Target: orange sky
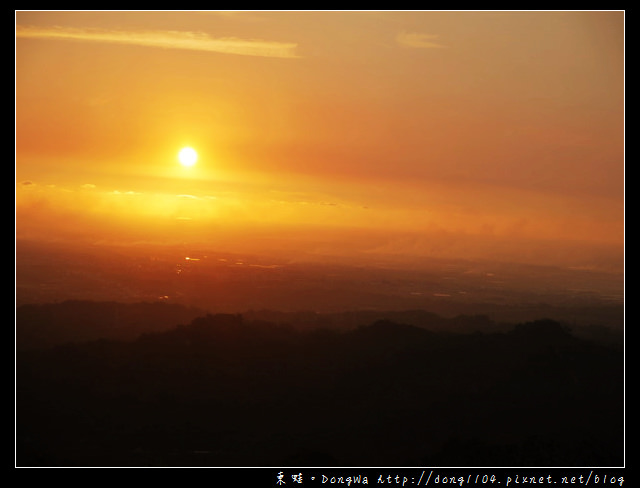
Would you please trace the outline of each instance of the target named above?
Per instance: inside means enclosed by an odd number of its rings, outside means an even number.
[[[624,12],[264,12],[16,12],[16,235],[22,237],[124,241],[129,239],[171,242],[179,239],[215,243],[216,236],[257,233],[273,242],[298,235],[305,244],[317,238],[343,247],[353,234],[353,247],[365,251],[491,257],[551,262],[553,257],[580,257],[587,266],[594,255],[577,252],[593,245],[622,253],[624,238]],[[175,155],[187,144],[199,151],[198,165],[182,169]]]

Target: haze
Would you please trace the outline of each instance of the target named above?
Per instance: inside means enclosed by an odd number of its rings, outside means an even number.
[[[624,57],[624,12],[16,12],[16,235],[21,238],[96,242],[215,243],[224,238],[229,247],[260,251],[285,247],[312,253],[321,241],[338,253],[375,252],[456,257],[489,257],[528,262],[591,266],[602,263],[621,268],[624,236]],[[194,168],[181,168],[176,155],[183,146],[192,146],[200,156]]]

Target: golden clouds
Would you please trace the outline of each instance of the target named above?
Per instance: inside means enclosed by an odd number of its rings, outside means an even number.
[[[19,24],[16,28],[16,37],[23,38],[76,41],[111,43],[171,49],[179,49],[251,56],[282,58],[296,58],[297,43],[288,43],[255,39],[245,39],[233,37],[214,38],[202,32],[163,30],[137,31],[128,31],[108,29],[85,28],[20,26]]]

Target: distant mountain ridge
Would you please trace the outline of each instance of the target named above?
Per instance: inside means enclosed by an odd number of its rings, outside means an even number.
[[[145,333],[165,331],[181,324],[188,324],[195,319],[205,316],[207,312],[198,308],[163,302],[139,302],[135,303],[105,302],[82,300],[68,300],[57,303],[20,305],[16,310],[16,346],[19,350],[51,347],[69,342],[83,342],[101,339],[131,341]],[[429,311],[419,310],[385,311],[357,310],[348,312],[318,313],[312,311],[282,312],[271,310],[250,310],[241,314],[245,322],[258,322],[284,324],[294,329],[304,331],[319,329],[326,329],[343,331],[385,320],[406,324],[433,331],[460,333],[481,332],[485,333],[506,332],[514,328],[515,324],[492,321],[487,315],[469,315],[463,314],[448,318]],[[562,322],[576,336],[605,343],[622,345],[624,331],[602,326],[574,326],[566,322]]]
[[[282,466],[290,460],[305,464],[318,462],[346,466],[614,466],[622,463],[624,423],[624,364],[621,350],[576,338],[560,323],[550,320],[521,323],[508,332],[455,334],[384,320],[343,331],[320,328],[303,330],[279,323],[245,320],[241,314],[206,314],[184,325],[144,334],[128,342],[101,340],[17,353],[17,457],[19,466]]]
[[[159,302],[151,303],[142,302],[136,303],[102,302],[79,300],[69,300],[58,303],[21,305],[16,310],[16,345],[18,349],[46,348],[69,342],[82,342],[100,339],[123,340],[132,340],[146,332],[166,330],[181,323],[187,323],[206,312],[193,307]]]

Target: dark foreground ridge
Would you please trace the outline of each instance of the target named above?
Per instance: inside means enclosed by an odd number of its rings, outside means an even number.
[[[519,324],[504,331],[449,333],[386,320],[342,331],[323,327],[307,330],[274,322],[247,319],[240,315],[221,314],[198,317],[189,323],[127,341],[101,340],[17,352],[17,466],[229,466],[623,466],[623,356],[621,348],[577,338],[558,322],[543,320]]]

